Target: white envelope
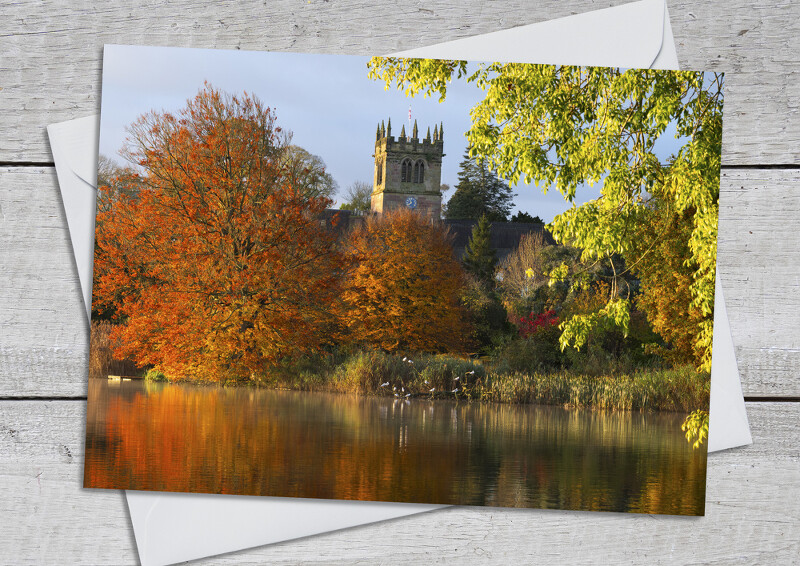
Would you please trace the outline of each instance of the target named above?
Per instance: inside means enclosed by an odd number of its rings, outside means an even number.
[[[145,566],[175,563],[437,509],[443,506],[415,504],[127,491],[126,494],[141,563]],[[678,64],[671,28],[664,0],[644,0],[630,4],[398,53],[404,56],[645,68],[678,69]],[[90,313],[94,230],[96,166],[99,118],[94,116],[47,126],[88,317]],[[721,286],[717,277],[712,374],[710,452],[752,443]]]

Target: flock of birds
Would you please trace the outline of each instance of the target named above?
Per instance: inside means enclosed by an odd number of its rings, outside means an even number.
[[[403,384],[400,387],[400,391],[397,390],[397,386],[392,386],[394,397],[398,399],[409,399],[412,395],[411,391],[407,392]],[[414,361],[404,356],[403,361],[413,366]],[[465,372],[464,379],[466,382],[466,376],[475,374],[475,370],[470,370],[472,371]],[[457,386],[449,392],[456,395],[460,390],[458,386]],[[385,388],[389,386],[390,382],[386,381],[380,385],[381,388]],[[433,387],[427,391],[433,396],[437,388]],[[454,379],[455,382],[460,382],[462,376],[456,376]],[[424,380],[425,386],[430,385],[429,380]]]

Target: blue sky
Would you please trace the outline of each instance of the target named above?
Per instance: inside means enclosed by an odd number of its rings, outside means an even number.
[[[321,157],[343,193],[353,181],[372,182],[375,129],[380,120],[392,119],[393,133],[397,137],[403,124],[408,128],[408,110],[411,105],[412,118],[417,120],[421,136],[436,124],[444,123],[444,157],[441,181],[455,187],[458,168],[467,144],[464,134],[469,129],[469,109],[482,98],[482,91],[462,80],[451,83],[445,102],[439,103],[437,98],[408,98],[395,89],[385,90],[382,83],[367,79],[367,57],[351,56],[109,45],[104,52],[101,110],[100,153],[121,162],[118,152],[126,137],[125,127],[149,110],[177,112],[208,82],[216,88],[235,95],[246,90],[275,111],[278,125],[293,132],[293,143]],[[554,189],[544,196],[538,187],[521,184],[515,187],[515,210],[527,211],[548,221],[568,207],[562,196]],[[600,191],[598,186],[579,191],[579,203],[596,197]],[[664,158],[678,148],[677,142],[664,140]]]

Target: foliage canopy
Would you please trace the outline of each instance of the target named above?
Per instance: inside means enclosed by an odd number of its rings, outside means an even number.
[[[329,307],[337,295],[337,275],[343,262],[330,232],[320,228],[318,217],[331,201],[308,191],[302,184],[291,184],[284,160],[288,137],[275,123],[275,115],[252,96],[227,96],[207,85],[178,115],[150,112],[131,125],[124,153],[138,171],[131,175],[139,190],[134,194],[114,190],[115,181],[100,188],[101,195],[114,194],[97,216],[94,309],[110,311],[122,324],[117,327],[118,352],[142,365],[153,365],[172,377],[207,380],[251,378],[282,357],[315,349],[327,342],[333,320]]]
[[[340,206],[341,210],[349,210],[362,215],[371,211],[371,197],[373,190],[372,184],[362,181],[354,181],[348,188],[345,195],[346,202]]]
[[[319,156],[312,154],[303,148],[295,145],[288,145],[282,153],[282,165],[281,169],[286,182],[302,193],[311,198],[323,198],[332,199],[338,189],[338,184],[326,170],[326,165],[323,159]]]
[[[491,224],[487,216],[483,215],[473,229],[462,261],[466,270],[484,285],[490,288],[494,288],[495,274],[497,262],[496,251],[491,246]]]
[[[458,351],[462,346],[460,336],[465,324],[459,302],[459,293],[463,283],[463,272],[453,253],[450,236],[444,224],[408,209],[399,209],[378,217],[369,216],[362,227],[356,228],[350,235],[348,249],[353,267],[346,277],[342,294],[344,305],[343,320],[355,341],[382,348],[387,351]]]
[[[445,99],[448,81],[461,77],[483,89],[486,97],[471,110],[472,124],[467,134],[471,155],[486,161],[491,169],[513,184],[523,181],[547,189],[553,185],[573,206],[554,219],[549,228],[556,239],[583,249],[583,260],[605,260],[616,254],[623,255],[633,270],[638,257],[634,257],[636,226],[648,222],[658,199],[676,214],[691,216],[687,263],[691,263],[691,306],[702,314],[693,341],[702,352],[700,368],[710,369],[722,124],[723,74],[684,71],[629,70],[521,64],[486,63],[470,69],[464,61],[374,58],[368,64],[370,78],[384,81],[388,89],[393,84],[410,96],[420,93]],[[562,347],[603,320],[626,327],[630,312],[630,301],[612,294],[606,306],[593,316],[577,317],[563,324]],[[664,164],[657,154],[657,142],[672,126],[684,145]],[[601,196],[579,206],[575,205],[578,187],[602,182]],[[570,274],[557,272],[562,279]]]
[[[491,221],[506,221],[511,209],[514,195],[507,183],[500,179],[487,166],[485,162],[481,162],[467,154],[461,162],[454,194],[447,202],[445,216],[449,219],[478,219],[485,215]]]

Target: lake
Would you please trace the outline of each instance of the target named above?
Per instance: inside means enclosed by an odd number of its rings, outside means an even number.
[[[555,407],[418,399],[402,401],[391,398],[245,388],[232,388],[92,379],[89,386],[85,471],[85,487],[322,498],[697,515],[705,511],[706,447],[693,450],[681,433],[682,414],[606,412]]]

